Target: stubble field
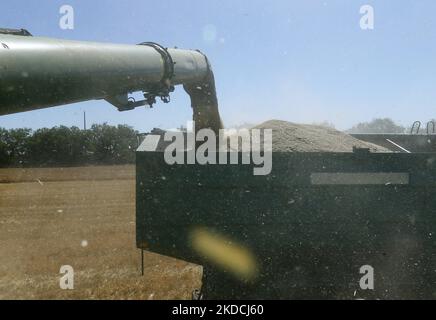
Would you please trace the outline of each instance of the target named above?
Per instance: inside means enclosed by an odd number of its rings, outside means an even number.
[[[135,245],[135,193],[134,166],[112,166],[106,167],[35,169],[0,169],[0,299],[190,299],[193,290],[201,287],[201,267],[147,252],[145,254],[145,276],[140,275],[140,252]],[[60,269],[62,265],[71,265],[74,270],[74,290],[62,290],[59,285],[61,276]]]

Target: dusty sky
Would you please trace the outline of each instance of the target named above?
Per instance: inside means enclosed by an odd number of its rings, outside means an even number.
[[[165,0],[155,1],[133,0],[116,1],[54,0],[17,0],[0,2],[0,27],[26,28],[35,35],[71,39],[126,43],[153,41],[172,47],[200,49],[208,55],[214,68],[222,116],[227,127],[247,122],[255,123],[272,118],[305,123],[327,121],[344,130],[361,121],[368,121],[376,117],[390,117],[401,124],[409,125],[416,120],[425,121],[436,117],[436,22],[434,15],[436,4],[435,0],[359,1],[354,0],[268,1],[201,0],[173,1]],[[87,112],[88,123],[128,124],[141,131],[147,131],[154,127],[171,128],[184,124],[192,117],[188,96],[179,88],[169,105],[160,104],[153,110],[142,109],[121,113],[104,101],[94,101],[0,118],[0,126],[9,128],[20,127],[82,126],[83,111]],[[62,30],[59,26],[59,9],[64,3],[74,7],[75,20],[74,30]],[[360,26],[360,6],[370,4],[374,9],[374,30],[362,30]]]

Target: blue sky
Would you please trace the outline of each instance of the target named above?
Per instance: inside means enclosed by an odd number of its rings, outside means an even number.
[[[130,0],[61,0],[16,0],[0,2],[0,27],[26,28],[36,36],[133,44],[146,41],[154,41],[170,47],[200,49],[207,54],[214,68],[222,117],[227,127],[245,123],[255,123],[271,119],[278,119],[306,123],[328,121],[334,123],[338,129],[345,129],[360,121],[368,121],[376,117],[389,117],[406,126],[417,120],[425,121],[436,116],[436,0],[361,1],[353,0],[259,1],[214,0],[158,1]],[[143,132],[155,127],[170,128],[185,124],[192,116],[189,99],[180,87],[173,96],[173,102],[168,105],[160,104],[153,110],[142,109],[121,113],[104,101],[93,101],[49,109],[1,117],[0,126],[9,128],[18,127],[50,127],[58,125],[81,126],[83,110],[87,112],[88,123],[128,124]],[[59,7],[69,3],[75,10],[75,30],[61,30],[59,26]],[[375,12],[375,30],[362,31],[359,25],[360,7],[366,4],[373,5]]]

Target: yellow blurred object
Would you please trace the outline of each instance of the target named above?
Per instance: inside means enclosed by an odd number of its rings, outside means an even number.
[[[232,240],[221,235],[219,235],[204,228],[196,228],[191,233],[191,239],[193,248],[201,255],[211,262],[232,273],[242,280],[252,280],[257,274],[257,265],[255,257],[249,249],[232,241]]]

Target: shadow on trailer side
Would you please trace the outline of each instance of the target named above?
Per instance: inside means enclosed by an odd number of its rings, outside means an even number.
[[[253,176],[253,165],[166,165],[162,152],[137,152],[137,247],[199,264],[204,266],[204,280],[203,291],[207,299],[337,299],[378,298],[383,299],[436,298],[436,154],[320,153],[273,153],[272,172],[269,176]],[[374,289],[362,290],[361,279],[367,275],[359,273],[364,265],[374,269]]]

